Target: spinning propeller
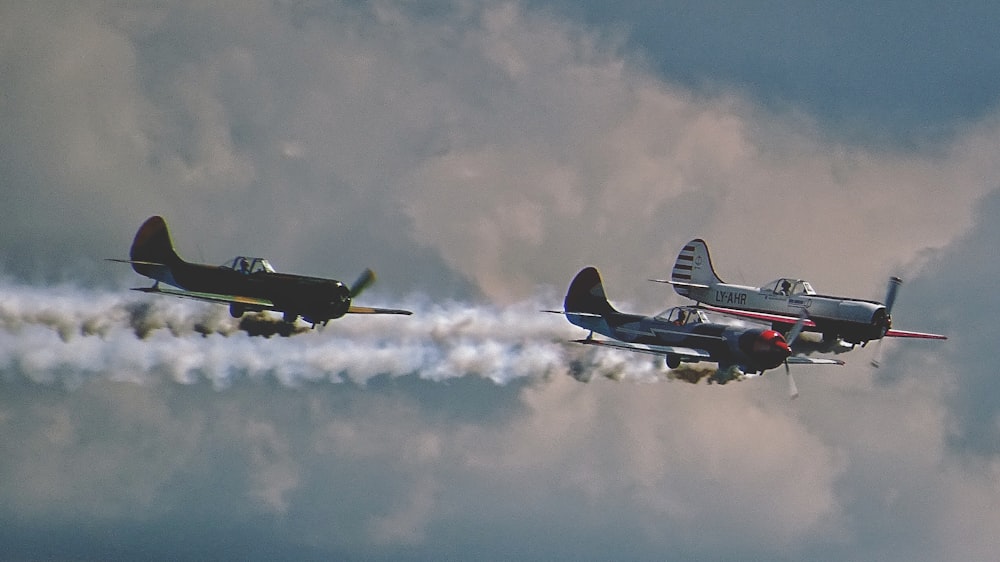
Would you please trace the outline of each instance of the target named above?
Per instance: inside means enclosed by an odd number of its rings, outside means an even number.
[[[787,343],[790,347],[799,336],[804,328],[804,323],[807,317],[807,310],[803,308],[798,320],[786,336]],[[787,376],[789,387],[789,395],[791,399],[795,399],[799,395],[795,381],[790,370],[788,362],[786,357],[784,364]]]
[[[375,273],[370,269],[365,269],[355,282],[350,287],[350,295],[352,299],[355,298],[375,281]]]
[[[902,283],[901,277],[892,276],[889,281],[885,303],[885,317],[886,331],[891,327],[891,311],[897,296],[899,288]],[[882,346],[884,338],[884,333],[882,338],[880,338],[876,346],[875,355],[871,361],[872,367],[879,368],[882,351]]]

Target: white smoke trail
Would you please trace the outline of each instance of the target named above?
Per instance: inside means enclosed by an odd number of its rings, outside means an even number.
[[[95,376],[146,384],[166,379],[185,384],[206,380],[223,389],[239,378],[259,379],[269,377],[291,387],[319,381],[364,383],[373,377],[414,375],[436,381],[476,375],[502,385],[516,379],[572,375],[583,381],[596,376],[647,381],[666,378],[664,367],[647,356],[604,350],[592,350],[566,342],[582,334],[559,316],[540,312],[552,303],[526,302],[504,308],[455,302],[443,303],[412,302],[413,316],[349,316],[332,322],[325,328],[314,330],[300,324],[285,337],[252,337],[281,335],[285,326],[276,315],[254,315],[238,320],[230,317],[225,307],[179,299],[63,286],[42,288],[8,283],[3,283],[0,307],[0,373],[20,375],[38,383],[74,387]]]

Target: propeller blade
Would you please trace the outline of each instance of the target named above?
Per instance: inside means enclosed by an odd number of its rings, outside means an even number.
[[[788,333],[786,337],[786,341],[790,347],[799,336],[803,330],[805,321],[808,315],[807,310],[803,308],[801,312],[798,320],[796,323]]]
[[[788,364],[786,361],[785,366],[788,381],[789,391],[789,398],[794,399],[798,397],[799,393],[795,382]]]
[[[899,288],[902,283],[901,278],[894,276],[890,278],[885,301],[886,312],[887,314],[891,313],[892,308],[896,299]]]
[[[895,276],[891,276],[889,281],[885,303],[887,319],[890,314],[902,282],[901,278]],[[874,355],[870,362],[871,366],[876,369],[880,367],[882,352],[882,347],[884,338],[879,338]]]
[[[350,286],[350,294],[352,298],[356,297],[375,281],[375,273],[370,269],[365,269],[356,281]]]

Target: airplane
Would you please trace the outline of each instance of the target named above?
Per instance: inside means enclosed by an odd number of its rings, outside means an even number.
[[[564,300],[564,310],[544,311],[565,315],[569,322],[590,332],[586,338],[572,341],[586,345],[593,345],[663,356],[667,367],[674,370],[683,363],[714,362],[720,366],[708,381],[721,384],[746,376],[760,374],[784,364],[788,375],[789,391],[792,398],[799,395],[788,364],[812,364],[843,365],[843,361],[792,355],[791,344],[802,330],[803,322],[797,322],[787,338],[777,331],[760,327],[745,327],[710,322],[702,309],[690,306],[671,308],[653,317],[619,312],[608,302],[599,271],[593,267],[586,267],[577,274],[570,285]],[[595,332],[613,339],[603,340],[593,338]]]
[[[366,269],[350,288],[337,280],[276,272],[266,259],[244,256],[239,256],[219,266],[191,263],[180,258],[172,244],[165,220],[159,216],[152,216],[141,225],[136,234],[130,250],[130,260],[108,259],[113,262],[130,263],[135,272],[154,280],[153,286],[133,289],[141,292],[176,296],[228,305],[231,317],[240,318],[245,312],[272,311],[283,313],[283,320],[291,325],[300,317],[315,326],[349,314],[387,314],[410,315],[410,310],[353,306],[352,300],[375,281],[374,271]]]
[[[844,342],[851,346],[886,337],[914,338],[944,340],[946,335],[893,329],[890,314],[902,281],[897,277],[891,277],[885,302],[818,294],[808,282],[794,278],[780,278],[761,287],[739,285],[722,282],[714,270],[707,245],[703,239],[694,239],[687,243],[678,254],[669,280],[655,279],[651,281],[671,284],[678,294],[692,299],[708,310],[749,318],[772,323],[772,327],[781,331],[789,329],[803,317],[803,330],[822,333],[824,343],[834,344]]]

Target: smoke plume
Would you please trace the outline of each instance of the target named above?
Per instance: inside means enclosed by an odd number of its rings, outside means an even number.
[[[629,357],[591,353],[564,342],[576,332],[560,318],[540,313],[536,303],[525,303],[501,309],[483,305],[414,303],[409,307],[418,310],[414,317],[384,316],[347,316],[315,330],[304,324],[287,325],[276,314],[260,313],[232,319],[225,307],[170,298],[151,298],[126,292],[97,291],[65,286],[42,288],[7,284],[0,308],[0,368],[42,383],[74,385],[86,378],[98,376],[140,382],[163,376],[184,384],[207,379],[217,387],[225,387],[236,377],[272,377],[290,387],[313,381],[362,383],[377,375],[401,376],[412,374],[439,381],[473,374],[503,385],[513,379],[567,374],[571,360],[611,378],[654,376],[648,366]]]
[[[716,364],[698,363],[668,371],[662,358],[614,350],[597,350],[567,342],[581,334],[558,316],[538,312],[549,305],[543,298],[503,307],[455,302],[431,303],[419,298],[403,305],[416,311],[414,317],[350,315],[315,330],[301,322],[292,325],[269,313],[246,314],[240,320],[230,317],[225,307],[186,300],[62,286],[44,288],[7,284],[0,308],[0,369],[43,383],[73,386],[92,376],[143,382],[162,376],[183,384],[206,380],[221,389],[238,377],[270,377],[289,387],[317,381],[365,383],[371,377],[416,375],[435,382],[473,375],[504,385],[515,379],[570,376],[584,383],[596,378],[643,381],[674,380],[698,384],[715,372]]]

